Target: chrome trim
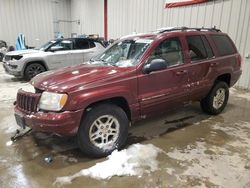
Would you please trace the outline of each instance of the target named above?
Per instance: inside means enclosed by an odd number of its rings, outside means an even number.
[[[162,97],[168,95],[166,94],[162,94],[160,95],[156,95],[154,96],[141,99],[143,101],[144,101],[157,98]]]

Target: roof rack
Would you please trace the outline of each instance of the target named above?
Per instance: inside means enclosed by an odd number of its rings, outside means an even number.
[[[159,29],[158,32],[161,33],[175,31],[185,31],[189,30],[204,31],[219,32],[221,32],[221,30],[216,28],[215,26],[212,28],[207,28],[203,27],[199,28],[191,28],[183,26],[184,27],[179,27],[167,28]]]

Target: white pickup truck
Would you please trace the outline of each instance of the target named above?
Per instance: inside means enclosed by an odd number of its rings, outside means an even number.
[[[104,47],[102,43],[96,40],[85,38],[69,38],[65,39],[58,39],[52,40],[47,43],[36,49],[7,52],[3,60],[3,65],[5,72],[16,77],[24,78],[27,80],[29,80],[35,76],[40,73],[48,70],[52,70],[64,67],[73,65],[80,64],[87,61],[92,57],[104,51]]]

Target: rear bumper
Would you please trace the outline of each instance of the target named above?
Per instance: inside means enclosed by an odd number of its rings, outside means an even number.
[[[234,72],[233,73],[231,76],[231,81],[230,86],[231,88],[234,84],[235,86],[235,84],[239,79],[242,73],[242,70],[238,70]]]
[[[22,117],[23,117],[25,125],[31,128],[36,131],[51,133],[62,136],[73,136],[77,134],[78,128],[79,128],[83,110],[72,111],[58,112],[38,112],[30,115],[21,110],[16,106],[14,110],[16,114],[17,114]]]

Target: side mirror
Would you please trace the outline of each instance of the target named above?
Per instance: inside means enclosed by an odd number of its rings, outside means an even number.
[[[150,63],[146,64],[143,68],[143,73],[148,74],[151,72],[162,70],[166,69],[167,67],[167,62],[163,59],[153,59]]]

